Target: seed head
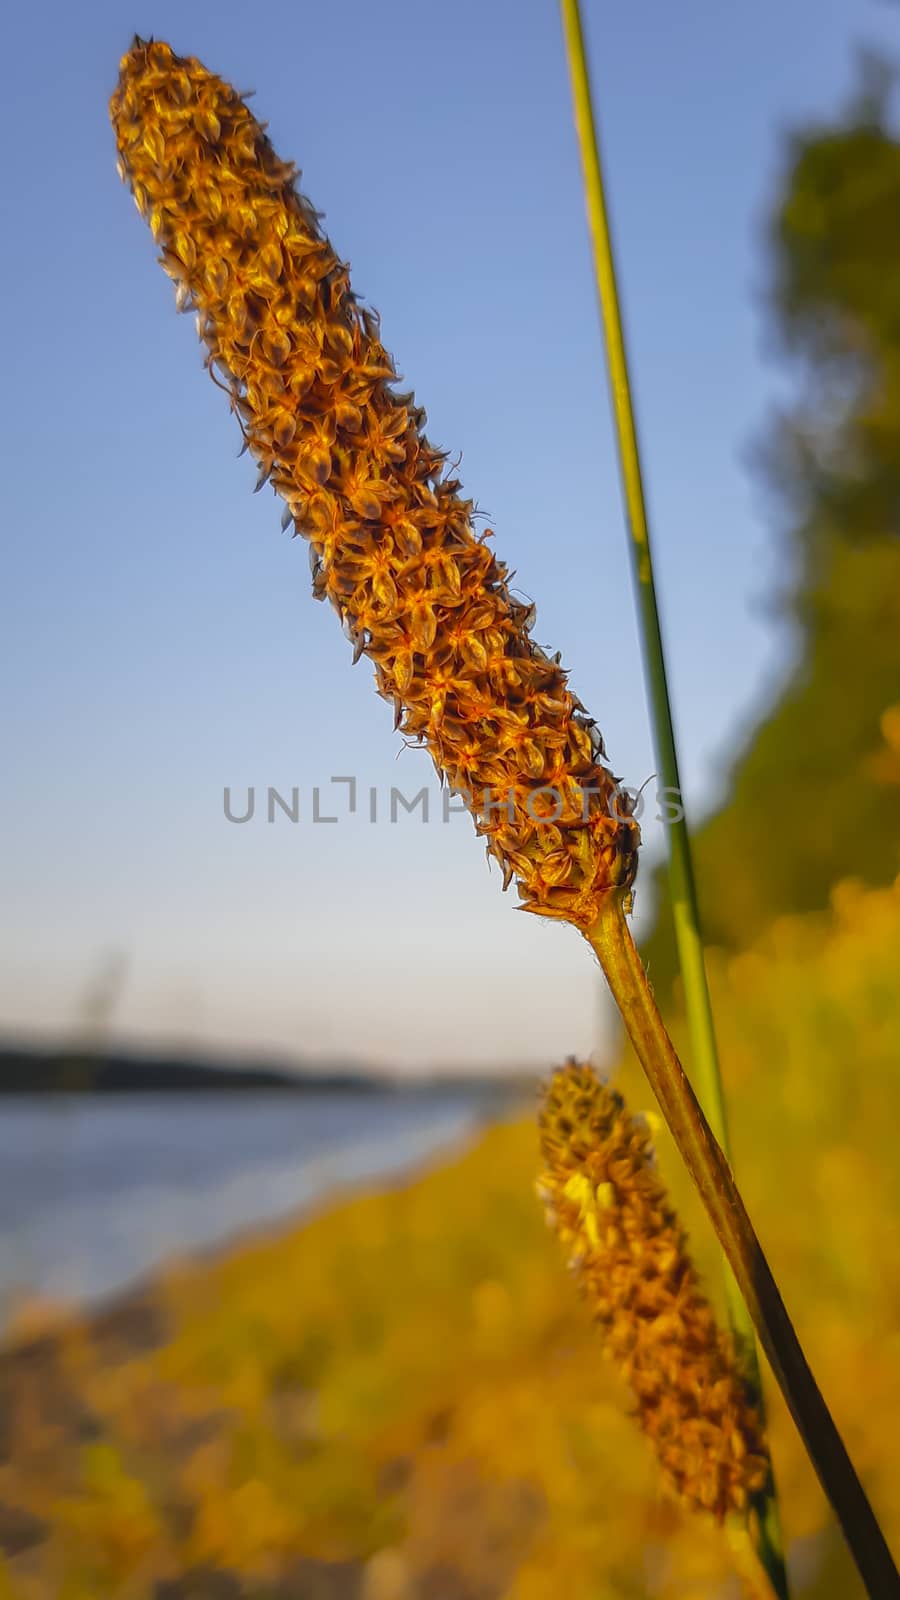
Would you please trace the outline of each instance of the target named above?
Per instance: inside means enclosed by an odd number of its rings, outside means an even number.
[[[348,270],[320,229],[319,216],[295,187],[296,168],[280,160],[238,93],[192,58],[178,58],[166,43],[136,41],[123,60],[111,111],[123,175],[152,231],[181,309],[194,309],[210,372],[227,392],[259,469],[258,489],[268,480],[285,501],[286,523],[310,543],[314,595],[333,603],[355,652],[373,660],[378,691],[394,705],[396,724],[407,738],[428,748],[439,774],[462,796],[508,884],[515,877],[524,909],[589,927],[612,888],[628,890],[635,873],[640,830],[624,805],[617,815],[617,779],[598,760],[603,742],[568,685],[565,671],[530,639],[534,608],[510,594],[507,570],[473,528],[473,509],[442,453],[424,435],[425,414],[411,395],[397,393],[395,367],[380,338],[378,317],[351,292]]]
[[[688,1252],[686,1237],[657,1174],[649,1129],[629,1114],[620,1095],[602,1083],[591,1068],[572,1061],[554,1074],[543,1094],[539,1123],[543,1167],[537,1188],[589,1307],[603,1332],[606,1349],[625,1376],[635,1396],[638,1422],[653,1444],[666,1480],[688,1506],[712,1512],[720,1520],[729,1512],[746,1512],[750,1498],[766,1486],[768,1467],[760,1417],[749,1398],[730,1335],[719,1328]]]

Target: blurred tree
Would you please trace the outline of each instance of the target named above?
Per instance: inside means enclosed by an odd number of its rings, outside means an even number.
[[[776,415],[757,461],[788,529],[784,544],[785,579],[775,605],[791,622],[799,640],[796,662],[766,722],[754,731],[732,764],[724,803],[697,829],[693,843],[707,943],[740,949],[778,913],[822,908],[834,879],[851,874],[878,885],[900,872],[900,139],[890,120],[894,72],[885,62],[867,54],[854,100],[836,124],[794,137],[789,144],[780,193],[769,228],[771,271],[770,305],[780,344],[799,370],[799,395],[791,408]],[[664,995],[677,970],[663,868],[654,873],[660,913],[644,947],[656,987]]]

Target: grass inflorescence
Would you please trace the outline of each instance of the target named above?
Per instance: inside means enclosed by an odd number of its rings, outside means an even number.
[[[262,128],[234,90],[192,58],[179,58],[165,42],[136,43],[124,59],[111,110],[123,174],[153,232],[182,309],[194,308],[211,372],[226,389],[263,482],[269,481],[285,501],[285,523],[309,542],[315,596],[332,602],[355,652],[374,661],[378,691],[395,706],[395,724],[408,739],[426,746],[440,775],[466,800],[507,884],[515,877],[524,908],[589,927],[610,887],[629,887],[636,869],[639,826],[617,801],[617,781],[604,764],[597,728],[567,684],[565,670],[532,639],[533,606],[510,593],[507,569],[473,525],[474,507],[424,432],[425,415],[411,394],[402,394],[375,315],[356,300],[345,265],[319,227],[318,214],[297,189],[295,167],[278,159]]]
[[[605,1347],[625,1376],[634,1395],[638,1422],[653,1444],[666,1479],[687,1505],[721,1519],[731,1512],[742,1515],[767,1481],[768,1466],[760,1416],[751,1401],[732,1337],[720,1327],[688,1249],[687,1238],[658,1172],[647,1120],[630,1115],[620,1092],[604,1084],[591,1066],[571,1061],[555,1073],[544,1091],[539,1119],[542,1166],[538,1189],[570,1267],[601,1330]]]

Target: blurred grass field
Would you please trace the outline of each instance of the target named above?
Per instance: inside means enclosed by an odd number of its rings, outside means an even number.
[[[305,1600],[534,1600],[562,1590],[572,1600],[738,1595],[745,1553],[724,1530],[690,1517],[660,1495],[653,1458],[628,1415],[628,1393],[604,1358],[533,1195],[537,1143],[531,1119],[494,1127],[448,1164],[378,1193],[354,1196],[284,1232],[248,1241],[217,1257],[174,1267],[107,1311],[11,1347],[0,1367],[0,1599],[218,1600],[287,1595]],[[711,961],[739,1178],[802,1338],[889,1537],[900,1545],[900,1480],[893,1418],[900,1416],[900,1167],[895,1156],[900,1109],[900,882],[882,891],[839,884],[828,913],[779,919],[746,954]],[[794,1429],[770,1385],[773,1449],[798,1595],[849,1600],[860,1592]],[[660,1159],[714,1293],[719,1293],[716,1249],[676,1157],[661,1134]],[[649,1105],[636,1065],[624,1058],[618,1077],[635,1108]]]

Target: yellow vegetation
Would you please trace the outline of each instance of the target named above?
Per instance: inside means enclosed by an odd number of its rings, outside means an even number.
[[[608,1362],[533,1197],[537,1152],[532,1119],[492,1129],[459,1158],[400,1187],[348,1200],[283,1235],[248,1243],[219,1259],[171,1271],[125,1317],[75,1327],[58,1343],[0,1364],[0,1412],[8,1417],[10,1459],[0,1462],[0,1505],[47,1524],[46,1535],[7,1560],[2,1600],[148,1597],[166,1579],[186,1585],[158,1593],[202,1598],[210,1569],[228,1570],[245,1596],[486,1597],[538,1600],[561,1590],[572,1600],[709,1597],[735,1564],[723,1532],[661,1496],[657,1462],[628,1415],[629,1391]],[[900,1177],[895,1148],[900,1115],[900,1029],[895,992],[900,960],[900,885],[879,892],[841,884],[827,917],[783,919],[745,956],[712,964],[739,1172],[821,1378],[892,1542],[900,1540],[900,1490],[893,1419],[900,1415]],[[770,1393],[772,1444],[800,1596],[852,1600],[860,1593],[799,1441],[775,1392]],[[688,1180],[660,1132],[661,1166],[709,1283],[716,1282],[717,1255]],[[641,1085],[636,1066],[625,1060],[619,1081]]]

